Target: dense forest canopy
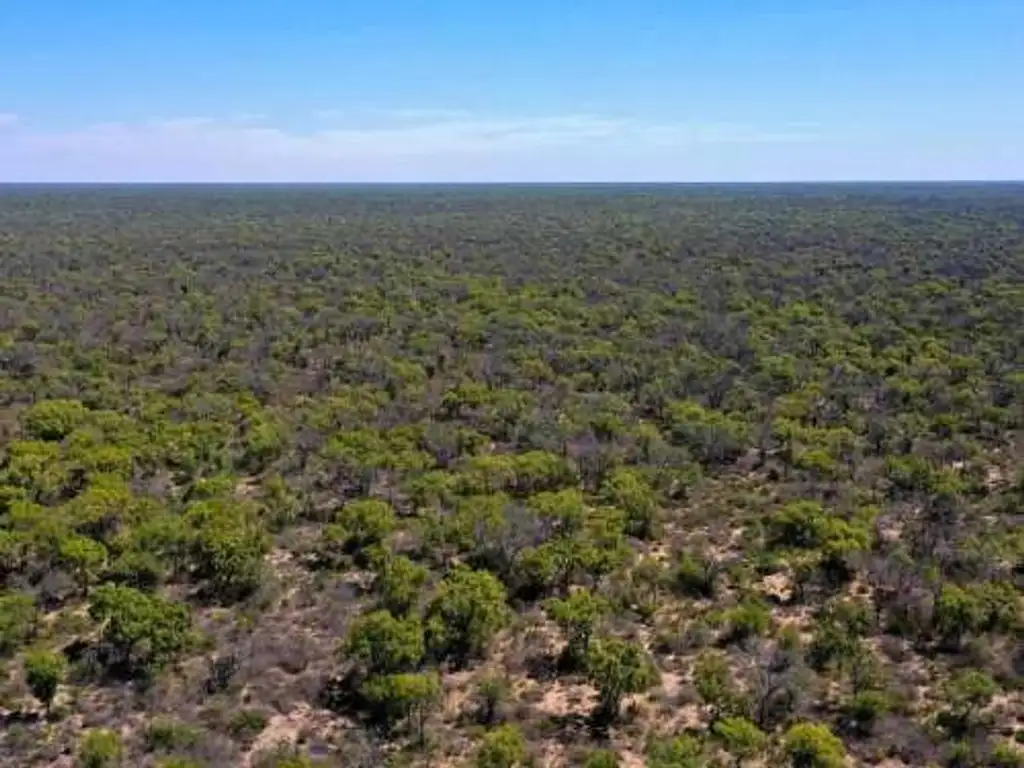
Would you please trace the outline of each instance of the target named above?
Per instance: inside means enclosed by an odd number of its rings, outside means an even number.
[[[0,187],[0,764],[29,766],[587,765],[1024,766],[1024,185],[853,185],[382,187]]]

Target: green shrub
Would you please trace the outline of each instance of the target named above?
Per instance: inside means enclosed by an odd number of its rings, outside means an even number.
[[[93,729],[85,732],[79,743],[76,761],[77,768],[115,768],[121,765],[124,748],[121,737],[113,731],[105,729]]]
[[[458,567],[441,584],[437,594],[428,607],[426,621],[428,648],[438,657],[451,657],[460,661],[482,655],[496,633],[505,626],[510,612],[506,604],[507,590],[491,573]]]
[[[510,725],[504,725],[496,728],[487,733],[476,754],[475,763],[478,768],[513,768],[525,763],[527,755],[525,738],[518,727]]]
[[[621,699],[626,695],[644,692],[659,682],[660,675],[653,661],[643,648],[633,643],[613,638],[604,638],[591,642],[586,662],[586,672],[589,680],[599,690],[598,717],[607,720],[618,719]]]
[[[62,653],[43,650],[38,650],[27,653],[24,660],[24,670],[27,683],[33,695],[49,710],[59,685],[63,682],[67,672],[67,661]]]
[[[784,750],[794,768],[844,768],[846,761],[846,751],[842,741],[831,732],[826,725],[804,722],[795,724],[786,731],[783,740]]]

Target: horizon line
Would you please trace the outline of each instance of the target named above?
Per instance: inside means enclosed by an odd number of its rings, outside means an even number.
[[[1014,179],[970,178],[926,179],[901,178],[887,179],[805,179],[702,181],[627,180],[495,181],[252,181],[229,181],[192,180],[180,181],[157,180],[145,181],[0,181],[0,187],[74,187],[161,186],[165,187],[198,186],[212,187],[223,186],[264,187],[268,186],[349,187],[392,187],[459,186],[467,187],[496,186],[520,187],[595,186],[763,186],[828,185],[1023,185],[1023,177]]]

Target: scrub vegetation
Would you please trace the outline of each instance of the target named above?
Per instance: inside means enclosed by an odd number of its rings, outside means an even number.
[[[0,765],[73,767],[526,766],[1021,766],[1024,762],[1024,442],[1024,188],[1017,186],[856,186],[809,187],[195,188],[4,188],[0,203]]]

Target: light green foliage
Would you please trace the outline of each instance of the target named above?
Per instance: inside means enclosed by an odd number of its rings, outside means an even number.
[[[170,752],[187,749],[195,745],[201,737],[202,731],[195,727],[164,717],[159,717],[150,722],[146,728],[145,734],[146,746],[149,751],[155,751]]]
[[[588,514],[583,494],[578,489],[565,489],[557,492],[544,492],[533,495],[527,501],[529,508],[536,513],[539,518],[552,526],[555,532],[560,535],[571,535],[581,530]]]
[[[414,562],[405,556],[386,553],[376,568],[377,574],[375,585],[379,593],[382,607],[397,615],[403,615],[409,612],[417,603],[428,578],[429,572],[425,567]]]
[[[102,637],[111,654],[110,661],[116,665],[122,665],[134,673],[146,673],[157,670],[184,650],[191,640],[191,616],[187,606],[128,587],[105,584],[97,588],[91,596],[90,613],[94,620],[103,623]]]
[[[1022,768],[1024,765],[1024,750],[1012,744],[1003,742],[996,744],[993,748],[992,753],[990,758],[993,768]]]
[[[486,735],[476,754],[475,765],[479,768],[513,768],[524,764],[527,758],[526,741],[521,731],[514,725],[503,725],[489,731]]]
[[[104,729],[94,729],[85,732],[79,743],[76,759],[76,768],[116,768],[122,765],[124,747],[120,736],[112,730]]]
[[[71,482],[72,476],[71,468],[62,461],[62,450],[59,444],[42,441],[12,441],[6,445],[6,459],[3,469],[0,473],[0,480],[3,484],[28,489],[31,499],[43,501],[54,501],[65,491]]]
[[[243,450],[242,465],[250,472],[259,472],[283,454],[288,444],[288,431],[284,423],[272,414],[261,413],[251,418],[247,426],[243,439]]]
[[[14,652],[31,638],[35,630],[38,613],[35,601],[30,594],[14,592],[0,595],[0,656],[8,655]]]
[[[38,650],[27,653],[23,662],[26,681],[34,696],[49,709],[59,686],[64,680],[67,672],[67,661],[62,653],[43,650]]]
[[[631,535],[644,539],[652,538],[657,534],[659,519],[659,501],[656,493],[645,476],[635,469],[622,468],[614,471],[602,486],[602,494],[608,504],[622,508],[626,514],[627,530]]]
[[[130,487],[122,477],[104,474],[93,477],[89,485],[83,492],[64,508],[72,524],[77,530],[94,537],[106,541],[113,537],[124,524],[137,522],[136,513],[141,507],[134,498]]]
[[[634,643],[613,638],[604,638],[591,641],[586,662],[586,673],[590,682],[598,688],[599,694],[598,714],[612,721],[618,717],[621,699],[626,695],[644,692],[659,682],[660,675],[652,659],[643,648]]]
[[[741,641],[754,637],[759,637],[765,635],[771,627],[771,612],[767,605],[759,600],[752,598],[745,598],[740,604],[726,612],[725,619],[728,625],[730,638],[736,641]]]
[[[482,655],[497,632],[505,626],[510,612],[506,604],[507,590],[491,573],[458,567],[442,582],[428,608],[426,616],[428,647],[435,655],[453,657],[459,661]]]
[[[193,504],[186,513],[186,522],[193,527],[192,554],[196,567],[196,575],[208,580],[214,594],[223,600],[233,600],[246,596],[258,587],[264,575],[263,559],[270,548],[270,540],[253,505],[228,500],[214,499]]]
[[[870,517],[861,520],[849,521],[827,512],[819,502],[801,501],[788,504],[772,516],[768,522],[770,546],[810,549],[823,548],[829,552],[842,553],[867,549],[871,542]]]
[[[657,738],[650,741],[646,748],[646,767],[651,768],[702,768],[707,765],[705,754],[705,748],[702,742],[693,736],[683,735],[671,738]]]
[[[617,768],[621,764],[618,754],[612,750],[606,749],[598,749],[589,754],[583,764],[583,768]]]
[[[601,618],[611,611],[611,607],[607,600],[587,590],[578,590],[565,599],[550,599],[545,604],[545,609],[549,617],[559,625],[568,640],[565,657],[575,668],[585,663],[591,637]]]
[[[402,619],[396,618],[386,610],[380,610],[359,617],[350,630],[343,650],[344,654],[365,664],[371,674],[393,673],[414,669],[422,659],[425,652],[424,632],[421,622],[416,618]]]
[[[1011,631],[1020,625],[1020,615],[1021,598],[1012,585],[1000,582],[985,582],[962,587],[949,583],[943,585],[935,605],[933,621],[935,629],[945,644],[955,649],[960,647],[965,637],[987,631]]]
[[[21,415],[22,426],[26,434],[33,439],[52,441],[60,440],[67,436],[87,418],[87,410],[83,404],[76,400],[43,400],[24,410]]]
[[[754,758],[765,749],[768,743],[768,736],[752,722],[742,717],[728,717],[714,722],[713,733],[722,743],[727,752],[734,756],[738,766],[746,759]]]
[[[669,410],[669,433],[673,442],[688,447],[701,462],[712,465],[726,463],[735,460],[743,453],[748,437],[749,428],[742,420],[731,415],[704,407],[693,401],[671,403]]]
[[[360,550],[381,544],[391,534],[396,524],[394,510],[387,502],[376,499],[362,499],[346,504],[335,516],[335,522],[345,534],[345,546],[350,551]]]
[[[713,598],[716,593],[720,568],[713,560],[702,555],[687,553],[682,554],[674,576],[674,582],[677,588],[685,595],[701,598]]]
[[[303,510],[303,504],[299,497],[282,477],[278,475],[272,475],[263,479],[261,501],[267,509],[270,524],[276,530],[281,530],[294,524],[298,521]]]
[[[739,696],[732,679],[732,673],[726,656],[721,652],[707,651],[699,656],[695,664],[693,674],[694,684],[699,696],[710,709],[712,722],[717,721],[723,714],[734,711],[739,701]]]
[[[442,688],[439,675],[434,671],[416,674],[410,673],[390,674],[371,678],[361,687],[361,693],[380,713],[387,723],[392,726],[405,719],[412,719],[418,738],[421,742],[425,737],[425,721],[431,709],[439,702]]]
[[[72,534],[59,541],[59,557],[61,562],[75,577],[81,589],[87,592],[91,584],[95,581],[100,570],[105,564],[107,560],[107,549],[99,542],[84,536]]]
[[[509,694],[511,690],[509,679],[504,675],[500,674],[488,673],[476,684],[476,697],[478,704],[478,719],[484,724],[490,724],[494,722],[500,706]]]
[[[989,704],[999,689],[995,681],[986,673],[977,669],[969,668],[954,675],[943,687],[944,696],[954,716],[962,720],[966,721],[973,717],[978,711]]]
[[[826,725],[806,722],[793,724],[786,732],[783,739],[784,750],[794,768],[843,768],[846,764],[846,751],[842,741],[831,732]]]

